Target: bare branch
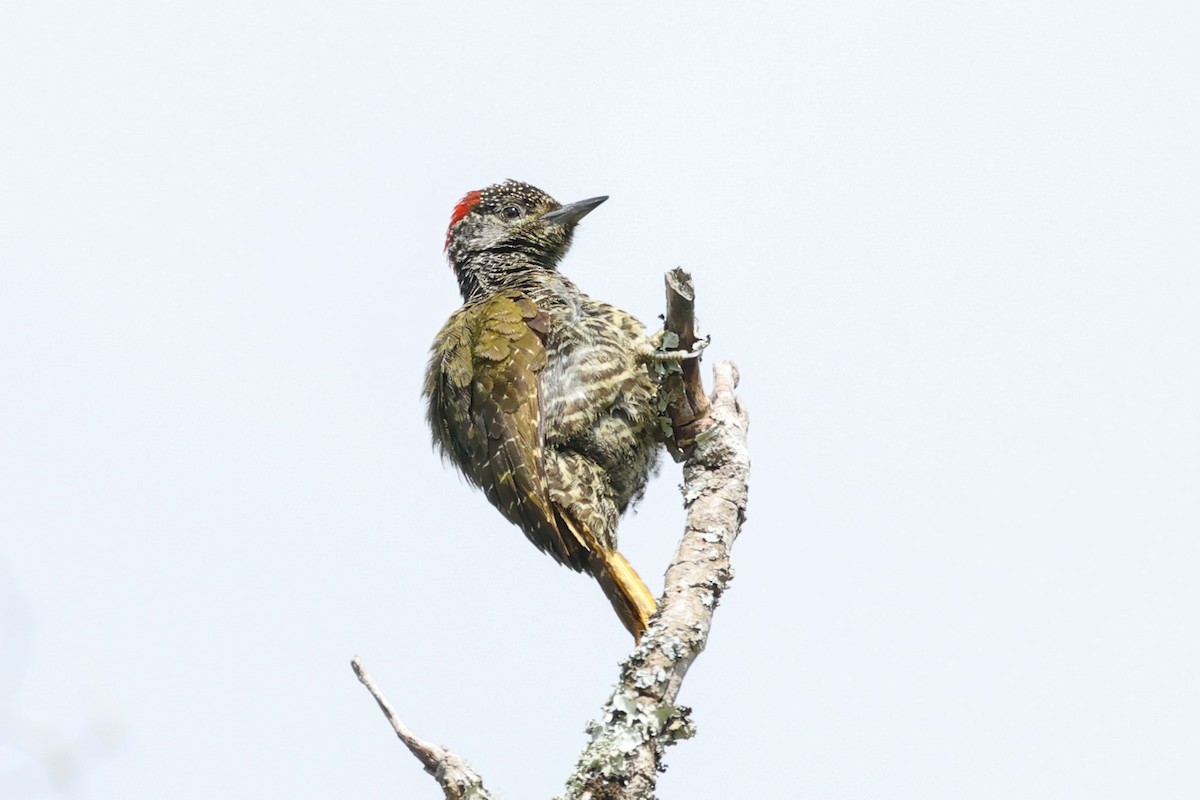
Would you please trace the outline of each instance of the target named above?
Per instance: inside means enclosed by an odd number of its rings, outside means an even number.
[[[373,696],[397,735],[424,767],[426,772],[434,776],[442,787],[445,797],[449,800],[491,800],[493,796],[485,789],[481,778],[463,758],[441,746],[428,743],[416,737],[398,717],[389,703],[376,686],[357,655],[352,660],[351,665],[357,677]]]
[[[699,436],[684,467],[683,495],[688,512],[685,532],[666,575],[666,588],[658,611],[640,645],[622,665],[620,680],[602,711],[602,716],[587,726],[592,738],[567,782],[567,800],[648,800],[653,797],[665,747],[693,734],[687,709],[673,705],[689,667],[705,646],[717,601],[732,578],[729,553],[744,521],[748,487],[749,461],[746,440],[748,418],[734,393],[739,377],[733,363],[725,362],[716,365],[710,427]]]
[[[664,376],[660,396],[665,403],[665,412],[671,423],[672,434],[666,443],[676,461],[684,460],[695,441],[713,423],[709,415],[711,404],[704,391],[698,357],[681,361],[678,372],[669,372]],[[674,268],[665,274],[667,311],[664,320],[664,331],[675,338],[673,349],[692,353],[697,343],[694,309],[695,292],[691,275],[680,268]]]

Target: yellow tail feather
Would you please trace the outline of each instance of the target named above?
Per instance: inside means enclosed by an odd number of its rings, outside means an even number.
[[[649,617],[657,611],[655,598],[634,569],[620,553],[614,550],[601,550],[591,553],[588,566],[590,573],[597,579],[621,621],[638,642],[648,626]]]

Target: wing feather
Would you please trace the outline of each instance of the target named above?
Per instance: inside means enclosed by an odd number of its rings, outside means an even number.
[[[509,520],[520,527],[533,544],[562,563],[582,571],[595,544],[560,517],[550,498],[543,457],[541,372],[547,362],[543,339],[550,320],[528,297],[515,292],[498,295],[458,310],[435,340],[425,384],[429,419],[435,443],[474,485],[482,488],[491,503]]]

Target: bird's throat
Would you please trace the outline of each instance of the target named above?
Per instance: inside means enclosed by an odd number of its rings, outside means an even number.
[[[498,252],[490,250],[473,255],[460,264],[453,265],[464,303],[471,303],[504,291],[514,290],[527,292],[531,289],[545,289],[558,284],[568,285],[568,281],[557,271],[556,264],[548,259],[537,257],[525,252],[502,250]]]

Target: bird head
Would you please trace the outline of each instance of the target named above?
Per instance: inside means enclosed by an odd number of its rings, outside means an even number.
[[[569,248],[575,227],[582,218],[606,200],[606,195],[563,205],[543,191],[523,182],[509,180],[465,195],[454,208],[447,233],[445,248],[449,262],[459,280],[465,298],[481,283],[494,284],[506,274],[535,268],[554,269]]]

